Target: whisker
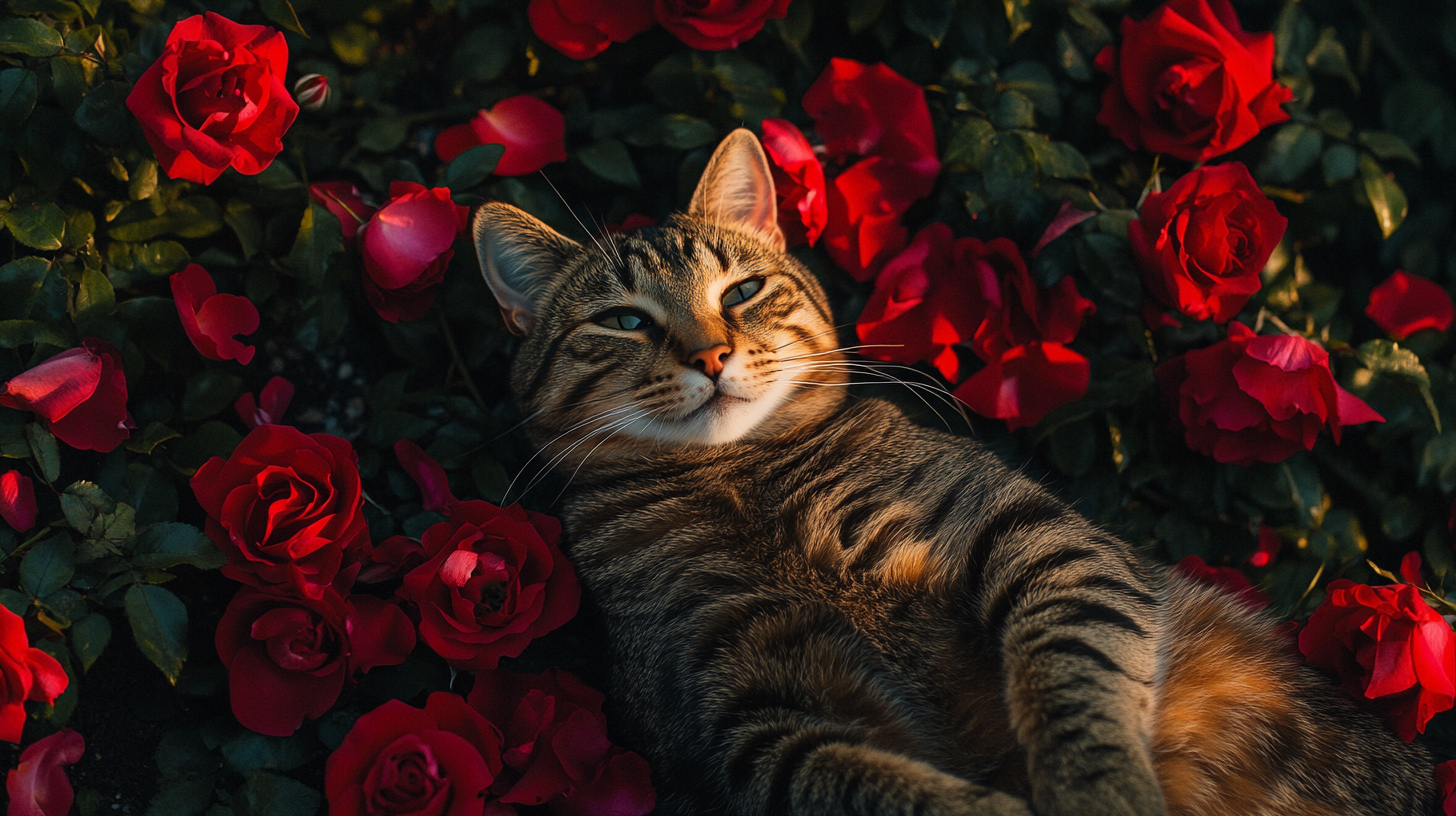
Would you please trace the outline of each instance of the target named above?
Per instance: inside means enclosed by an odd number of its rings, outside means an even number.
[[[788,371],[837,371],[843,373],[858,373],[871,375],[905,386],[951,430],[951,424],[920,394],[925,393],[934,396],[956,412],[968,425],[970,421],[959,401],[940,383],[911,382],[884,372],[883,368],[895,368],[907,370],[921,376],[929,377],[925,373],[908,366],[891,364],[880,366],[861,361],[816,361],[784,369]]]
[[[807,341],[839,330],[847,327],[853,324],[849,323],[834,326],[824,331],[802,338],[791,341],[771,350],[772,352],[776,352],[794,344]]]
[[[800,359],[822,356],[839,352],[843,352],[854,351],[869,348],[903,348],[905,344],[863,344],[861,345],[848,346],[831,349],[824,351],[781,358],[779,362],[787,362]]]
[[[585,224],[560,192],[546,174],[542,171],[538,171],[543,178],[562,202],[568,212],[593,242],[601,253],[605,256],[611,257],[607,250],[597,238],[595,232],[587,228]]]
[[[538,449],[523,465],[502,495],[503,502],[513,488],[515,484],[525,472],[527,467],[555,443],[578,429],[601,419],[632,410],[634,406],[628,405],[614,408],[594,415],[568,428],[556,437],[542,445]]]

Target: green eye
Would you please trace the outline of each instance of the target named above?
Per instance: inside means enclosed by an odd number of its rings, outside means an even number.
[[[599,325],[609,328],[623,330],[644,330],[654,325],[649,316],[638,310],[625,307],[618,307],[606,311],[596,316],[593,321]]]
[[[748,300],[761,290],[764,282],[763,278],[753,278],[736,285],[727,291],[722,298],[723,306],[733,306]]]

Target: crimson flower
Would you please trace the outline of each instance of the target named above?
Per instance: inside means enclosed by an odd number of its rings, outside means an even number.
[[[585,60],[597,55],[614,42],[624,42],[650,28],[654,21],[652,0],[531,0],[526,14],[535,34],[553,48],[572,59]]]
[[[434,287],[440,283],[453,255],[452,244],[465,228],[469,209],[453,203],[447,187],[428,189],[416,183],[397,181],[390,185],[390,201],[378,209],[359,232],[365,273],[363,279],[366,297],[381,317],[391,322],[420,319],[434,303]]]
[[[1090,382],[1090,365],[1087,358],[1059,343],[1038,341],[1030,341],[1007,349],[955,389],[953,395],[981,415],[1006,421],[1009,430],[1038,424],[1049,412],[1084,396]]]
[[[356,185],[348,182],[336,181],[314,183],[309,186],[310,197],[338,219],[341,227],[342,241],[346,247],[353,245],[357,232],[375,213],[376,209],[364,202]]]
[[[1456,760],[1447,760],[1436,767],[1436,776],[1440,791],[1440,798],[1442,805],[1441,816],[1456,816]]]
[[[7,773],[6,790],[10,800],[6,816],[68,816],[75,798],[73,788],[62,766],[77,763],[85,753],[85,741],[81,734],[69,727],[34,742],[22,752],[17,767]]]
[[[1427,279],[1398,270],[1372,290],[1365,312],[1384,331],[1397,341],[1422,330],[1429,329],[1444,331],[1451,326],[1456,314],[1450,294],[1441,286]]]
[[[735,48],[758,33],[767,20],[784,18],[790,0],[653,0],[658,23],[689,47],[701,50],[721,50]]]
[[[74,448],[105,453],[113,450],[129,437],[131,425],[126,407],[128,392],[120,354],[110,343],[94,338],[82,338],[81,346],[60,353],[9,380],[0,394],[0,406],[37,413],[54,436]]]
[[[20,743],[26,717],[24,702],[31,701],[52,704],[68,685],[69,679],[59,662],[43,650],[30,646],[23,618],[0,605],[0,681],[0,740],[16,743]]]
[[[10,470],[0,475],[0,517],[15,530],[23,533],[34,527],[38,512],[33,483],[29,477],[15,470]]]
[[[565,121],[560,111],[538,98],[526,94],[503,99],[487,110],[480,110],[470,122],[445,128],[436,138],[434,146],[440,160],[448,162],[469,148],[484,144],[500,144],[506,148],[493,173],[499,176],[518,176],[536,172],[547,164],[567,160],[564,145]]]
[[[193,263],[169,277],[174,303],[185,331],[195,347],[203,356],[213,360],[235,360],[244,365],[249,364],[255,353],[255,348],[241,343],[234,336],[250,334],[258,329],[260,318],[256,307],[245,297],[226,293],[218,294],[212,276],[200,265]]]
[[[762,143],[771,162],[771,170],[779,205],[779,224],[790,247],[806,243],[812,246],[819,238],[825,227],[828,217],[827,191],[823,167],[802,132],[789,121],[781,119],[764,119]]]
[[[445,472],[438,462],[428,455],[413,441],[401,438],[394,446],[394,451],[401,465],[418,486],[422,495],[422,504],[425,510],[447,513],[458,501],[451,492]]]

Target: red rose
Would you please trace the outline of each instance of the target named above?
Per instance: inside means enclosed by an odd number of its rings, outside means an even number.
[[[655,0],[656,19],[663,27],[691,48],[702,50],[721,50],[733,48],[757,34],[768,19],[779,19],[785,17],[790,0]]]
[[[1009,430],[1035,425],[1050,412],[1084,396],[1090,381],[1090,365],[1087,358],[1059,343],[1032,341],[1008,349],[955,389],[953,396],[983,416],[1006,421]]]
[[[566,671],[553,669],[535,676],[500,670],[479,671],[467,701],[488,720],[502,726],[504,767],[490,790],[504,804],[538,805],[546,803],[557,816],[642,816],[656,805],[647,764],[639,755],[610,744],[602,711],[603,696]]]
[[[534,173],[550,163],[567,160],[564,146],[565,118],[556,108],[533,96],[520,95],[501,100],[488,110],[481,110],[470,122],[445,128],[437,137],[434,146],[440,160],[448,162],[469,148],[483,144],[501,144],[506,148],[494,171],[496,176],[516,176]]]
[[[249,433],[226,460],[215,456],[197,470],[190,483],[200,504],[209,515],[205,531],[230,560],[221,570],[228,577],[260,588],[287,584],[309,599],[321,599],[345,562],[356,563],[368,546],[368,531],[362,511],[362,494],[354,450],[347,441],[325,433],[306,435],[288,425],[260,425]]]
[[[21,753],[18,766],[7,773],[6,788],[10,801],[6,816],[67,816],[75,799],[73,788],[62,766],[76,763],[84,756],[85,744],[83,737],[73,729],[65,728],[30,745]]]
[[[501,657],[517,657],[531,640],[562,625],[576,614],[581,590],[571,566],[557,545],[561,526],[556,519],[514,506],[503,508],[479,500],[459,502],[450,509],[450,520],[428,527],[421,539],[429,560],[406,575],[398,595],[418,605],[420,612],[420,634],[427,644],[456,669],[472,671],[495,667]]]
[[[357,232],[375,213],[376,209],[364,202],[358,189],[353,183],[338,181],[314,183],[308,187],[312,200],[322,206],[340,222],[342,241],[346,247],[352,246]]]
[[[1097,119],[1130,149],[1166,153],[1191,162],[1201,162],[1240,147],[1265,127],[1290,118],[1280,105],[1293,99],[1293,92],[1273,79],[1274,35],[1244,32],[1228,0],[1171,0],[1139,23],[1125,17],[1121,26],[1123,45],[1108,45],[1096,56],[1095,67],[1113,77],[1104,93]]]
[[[1451,760],[1442,763],[1436,767],[1436,776],[1440,791],[1440,796],[1442,803],[1442,816],[1456,816],[1456,760]]]
[[[398,181],[390,185],[391,200],[379,209],[360,230],[364,272],[363,282],[366,296],[379,315],[390,322],[420,319],[434,303],[434,287],[441,281],[453,255],[452,244],[465,227],[469,209],[452,203],[448,188],[440,187],[429,189],[415,183]]]
[[[57,660],[42,650],[30,646],[23,618],[0,605],[0,740],[16,743],[20,742],[26,718],[24,703],[30,701],[52,704],[68,685],[68,676]]]
[[[779,205],[779,224],[790,247],[806,243],[812,246],[817,241],[825,226],[828,217],[826,184],[822,164],[800,130],[785,119],[765,119],[762,123],[763,136],[761,141],[771,161],[771,170]]]
[[[1412,334],[1425,329],[1444,331],[1449,328],[1456,316],[1451,296],[1443,287],[1429,280],[1397,270],[1391,277],[1373,289],[1365,313],[1383,330],[1396,340],[1401,340]]]
[[[1254,587],[1250,579],[1237,569],[1230,567],[1215,567],[1208,564],[1200,555],[1187,555],[1174,565],[1174,569],[1181,574],[1198,582],[1213,585],[1237,597],[1244,603],[1254,609],[1264,609],[1272,603],[1272,598]]]
[[[838,266],[858,281],[868,281],[876,275],[888,260],[905,248],[908,233],[900,221],[904,211],[893,206],[896,200],[887,192],[885,175],[894,176],[895,164],[876,158],[870,158],[859,162],[835,177],[828,188],[828,217],[822,233],[823,247]]]
[[[176,308],[185,331],[195,347],[203,356],[213,360],[235,360],[244,365],[249,364],[255,353],[255,348],[241,343],[234,336],[250,334],[257,330],[260,321],[258,311],[248,298],[231,294],[218,294],[213,278],[202,266],[192,263],[169,278]]]
[[[131,427],[126,407],[128,392],[120,354],[115,347],[97,338],[82,338],[81,346],[63,352],[9,380],[0,396],[0,406],[33,412],[42,418],[52,434],[73,448],[108,453],[129,437]]]
[[[254,175],[265,169],[282,149],[282,137],[300,111],[283,82],[287,70],[288,48],[282,33],[267,26],[238,24],[209,11],[175,23],[160,58],[142,74],[125,102],[140,124],[163,169],[169,177],[210,184],[229,166],[244,174]]]
[[[422,544],[417,540],[401,535],[394,535],[372,547],[365,563],[358,576],[359,581],[367,583],[381,583],[411,571],[425,562],[428,558]]]
[[[15,470],[10,470],[0,475],[0,517],[17,532],[25,532],[34,527],[38,512],[33,483],[29,477]]]
[[[331,816],[480,816],[485,812],[487,791],[501,767],[499,731],[457,695],[445,692],[431,693],[423,710],[392,699],[360,718],[326,762],[325,791]]]
[[[1347,693],[1382,715],[1406,742],[1412,741],[1434,714],[1450,709],[1456,701],[1456,640],[1448,623],[1422,599],[1416,587],[1406,584],[1375,587],[1339,579],[1326,586],[1326,598],[1299,634],[1299,647],[1311,665],[1334,672]]]
[[[1220,324],[1232,320],[1261,285],[1260,273],[1285,232],[1287,221],[1260,189],[1243,164],[1234,162],[1196,169],[1176,181],[1166,192],[1148,194],[1138,219],[1129,223],[1128,234],[1134,255],[1153,296],[1195,319],[1211,319]]]
[[[244,392],[233,405],[243,424],[249,429],[268,424],[280,424],[283,416],[295,393],[294,386],[286,379],[280,376],[269,378],[256,400],[251,392]]]
[[[531,0],[527,13],[533,32],[546,43],[571,59],[586,60],[602,52],[613,42],[624,42],[650,28],[654,21],[652,0]]]
[[[1337,443],[1344,425],[1385,420],[1365,403],[1336,384],[1329,368],[1327,352],[1317,344],[1297,335],[1258,335],[1236,320],[1228,325],[1228,338],[1204,349],[1194,350],[1161,364],[1156,371],[1161,391],[1174,407],[1189,447],[1220,462],[1248,465],[1255,462],[1278,463],[1300,450],[1311,450],[1321,428],[1328,425]]]
[[[306,718],[316,719],[328,711],[354,673],[403,662],[415,645],[415,631],[408,617],[397,606],[365,595],[345,597],[330,586],[319,599],[308,599],[245,587],[231,600],[220,621],[214,638],[218,654],[228,672],[232,713],[243,726],[269,736],[291,736]]]

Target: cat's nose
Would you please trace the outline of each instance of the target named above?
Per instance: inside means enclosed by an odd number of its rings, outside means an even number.
[[[725,360],[733,351],[732,347],[726,344],[718,344],[691,353],[686,360],[687,364],[698,369],[711,378],[716,380],[725,367]]]

